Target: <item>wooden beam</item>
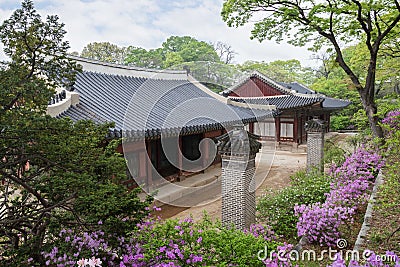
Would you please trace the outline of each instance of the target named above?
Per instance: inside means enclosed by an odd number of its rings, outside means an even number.
[[[147,183],[148,187],[149,187],[153,185],[152,174],[152,164],[151,160],[152,156],[151,145],[151,141],[146,141],[146,146],[147,156],[147,162],[146,160],[147,166],[146,171]],[[150,188],[146,188],[148,189]]]
[[[252,123],[249,123],[249,131],[250,133],[254,133],[254,122],[250,122]]]
[[[178,172],[178,176],[179,178],[182,174],[183,162],[183,147],[182,138],[181,136],[177,137],[179,138],[178,143],[179,143],[178,146],[179,144],[178,151],[178,166],[179,164],[178,168],[179,168]]]
[[[280,130],[281,126],[280,123],[280,119],[278,116],[276,119],[275,117],[275,121],[276,137],[276,141],[280,142]]]

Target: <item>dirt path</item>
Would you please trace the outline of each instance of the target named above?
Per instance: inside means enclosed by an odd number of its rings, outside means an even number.
[[[262,176],[261,180],[266,177],[256,191],[256,196],[262,195],[266,189],[280,189],[290,185],[290,176],[299,170],[305,168],[306,164],[306,153],[296,153],[281,151],[276,151],[275,155],[273,159],[271,168],[267,166],[257,169],[257,175]],[[189,208],[177,207],[169,205],[165,205],[160,208],[162,208],[161,212],[155,213],[164,219],[169,218],[184,218],[191,215],[195,220],[200,220],[203,216],[205,210],[212,219],[221,219],[221,198],[215,201],[202,206],[198,206]]]

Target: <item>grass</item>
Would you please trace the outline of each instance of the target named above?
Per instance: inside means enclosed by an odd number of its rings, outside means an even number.
[[[383,253],[389,250],[400,254],[400,163],[397,158],[393,160],[388,166],[384,173],[385,173],[384,184],[381,185],[378,190],[377,201],[374,207],[371,223],[371,227],[366,239],[365,248],[376,252]]]

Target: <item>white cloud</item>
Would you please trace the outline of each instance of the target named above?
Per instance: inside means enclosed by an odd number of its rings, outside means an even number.
[[[223,0],[176,0],[172,1],[158,0],[38,0],[34,2],[42,16],[49,14],[57,14],[65,25],[67,32],[66,39],[70,42],[71,50],[81,52],[84,46],[91,42],[107,41],[123,46],[133,45],[148,48],[160,47],[162,42],[172,35],[189,35],[197,39],[212,42],[220,41],[230,44],[237,53],[236,61],[240,63],[246,60],[272,61],[279,59],[299,59],[304,64],[309,65],[311,61],[306,60],[312,55],[304,48],[296,48],[287,44],[277,44],[272,41],[265,41],[261,43],[255,40],[250,40],[251,24],[240,28],[229,28],[222,20],[220,13],[222,6]],[[0,0],[0,18],[7,18],[11,13],[10,0]],[[16,3],[14,8],[20,7]]]

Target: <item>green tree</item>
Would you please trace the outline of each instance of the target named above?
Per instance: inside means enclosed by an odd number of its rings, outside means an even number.
[[[138,67],[149,68],[160,68],[163,66],[163,62],[162,49],[160,48],[147,50],[143,48],[139,47],[129,46],[125,60],[125,64],[130,64]]]
[[[45,266],[40,250],[52,243],[52,236],[57,233],[64,227],[71,227],[77,229],[101,229],[107,232],[125,233],[133,229],[138,221],[146,214],[145,208],[149,203],[138,200],[137,191],[128,192],[119,182],[125,177],[125,161],[115,150],[116,141],[106,144],[104,139],[111,125],[96,125],[90,121],[82,121],[75,123],[68,119],[57,119],[46,115],[48,101],[55,92],[55,88],[69,86],[74,80],[74,76],[79,69],[75,63],[67,57],[68,42],[63,41],[65,31],[57,16],[48,16],[44,22],[34,8],[32,1],[24,0],[21,8],[16,10],[0,27],[0,39],[10,60],[1,64],[0,75],[0,181],[2,182],[0,198],[0,251],[1,265],[18,266],[28,265],[27,258],[34,259],[29,265]],[[101,219],[102,225],[97,224]]]
[[[90,43],[84,47],[80,56],[83,57],[97,60],[105,62],[120,64],[123,64],[125,60],[127,49],[126,47],[120,47],[114,44],[107,42],[94,42]]]
[[[274,39],[281,42],[286,37],[289,43],[298,46],[303,46],[310,43],[315,52],[325,45],[330,47],[336,53],[336,60],[340,66],[350,78],[361,98],[362,104],[368,118],[370,127],[374,136],[383,137],[382,128],[378,125],[377,106],[375,102],[375,90],[378,55],[382,45],[389,42],[396,30],[396,26],[400,20],[400,3],[396,0],[365,1],[361,0],[341,1],[337,0],[316,2],[311,0],[301,1],[285,1],[275,0],[271,1],[251,0],[226,0],[223,5],[222,16],[229,26],[241,26],[247,23],[255,13],[264,12],[265,16],[253,25],[252,37],[262,41],[266,39]],[[368,52],[367,57],[368,62],[366,76],[363,80],[344,58],[343,51],[344,46],[355,41],[355,40],[362,41]]]
[[[359,95],[354,85],[349,77],[335,60],[337,55],[325,53],[323,57],[318,57],[323,63],[321,67],[316,70],[318,78],[314,80],[313,84],[311,85],[312,89],[332,97],[347,99],[352,101],[352,105],[344,110],[338,113],[342,122],[347,121],[341,125],[349,126],[353,121],[360,127],[368,127],[368,121],[366,116],[362,114],[363,110]],[[375,91],[376,99],[379,109],[376,115],[379,119],[383,119],[387,109],[382,98],[386,99],[393,97],[393,93],[396,93],[399,83],[397,77],[400,70],[400,66],[398,60],[394,57],[385,54],[382,50],[377,60],[376,81]],[[361,80],[365,79],[367,71],[368,61],[368,51],[362,43],[343,49],[343,56],[355,73],[359,76]],[[334,120],[339,118],[332,118]]]
[[[269,63],[262,61],[247,61],[240,65],[239,64],[239,69],[243,71],[250,72],[255,70],[259,71],[264,74],[268,77],[276,81],[281,82],[300,82],[309,85],[312,81],[315,75],[311,69],[306,68],[302,67],[300,61],[293,59],[289,60],[277,60]]]
[[[163,63],[163,65],[165,68],[169,68],[168,67],[183,63],[184,61],[184,60],[180,54],[181,53],[175,52],[170,52],[166,54],[166,57]]]
[[[166,68],[185,62],[206,61],[215,62],[219,62],[219,58],[213,46],[203,41],[199,41],[192,37],[188,36],[171,36],[163,43],[161,48],[147,50],[143,48],[133,47],[128,48],[127,56],[125,62],[139,67],[156,68]]]
[[[196,39],[192,38],[192,40],[183,45],[182,46],[180,50],[178,52],[181,56],[184,61],[184,62],[203,61],[215,62],[219,62],[219,57],[214,48],[212,45],[207,43],[203,41],[197,41]],[[169,43],[168,39],[165,43]],[[169,53],[168,51],[166,55]]]

